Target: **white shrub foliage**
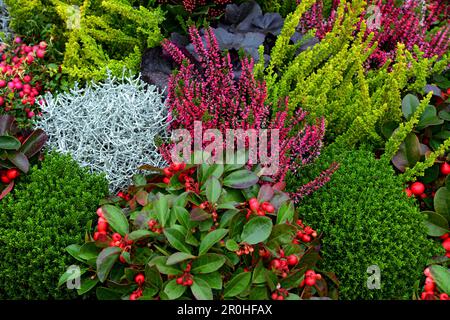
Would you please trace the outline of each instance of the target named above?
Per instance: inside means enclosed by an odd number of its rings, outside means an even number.
[[[36,126],[42,128],[49,136],[48,144],[50,148],[65,153],[70,153],[81,166],[86,166],[95,172],[104,172],[109,181],[111,192],[116,192],[130,183],[132,175],[136,173],[139,166],[143,164],[148,164],[158,167],[164,166],[164,161],[158,152],[155,143],[155,138],[159,137],[166,138],[167,116],[167,109],[163,103],[163,97],[156,87],[145,84],[142,80],[124,76],[119,80],[109,75],[105,81],[98,84],[92,83],[84,88],[79,89],[77,84],[70,92],[54,95],[47,93],[42,101],[43,114]]]

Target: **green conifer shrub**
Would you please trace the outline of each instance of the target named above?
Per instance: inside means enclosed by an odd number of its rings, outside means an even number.
[[[108,188],[106,180],[103,176],[89,174],[86,170],[81,168],[70,156],[51,153],[46,156],[40,167],[34,166],[27,177],[7,196],[0,203],[0,299],[65,299],[77,296],[76,292],[67,290],[64,286],[57,288],[59,276],[65,270],[68,265],[76,264],[76,260],[65,254],[65,248],[69,245],[83,240],[87,222],[95,216],[95,211],[100,201],[107,193]]]
[[[332,177],[331,181],[310,197],[303,199],[298,210],[304,217],[306,222],[315,220],[318,231],[323,232],[323,256],[322,267],[335,272],[340,281],[340,299],[411,299],[415,283],[419,278],[428,260],[438,249],[427,239],[424,222],[425,218],[420,212],[413,199],[406,197],[402,181],[394,172],[388,161],[376,160],[371,152],[364,149],[345,151],[334,145],[330,145],[320,159],[322,163],[310,171],[318,170],[332,160],[340,162],[340,167]],[[381,270],[381,289],[368,290],[367,285],[369,275],[367,268],[376,264]],[[294,189],[299,182],[290,177],[288,184]]]
[[[37,35],[55,44],[60,62],[63,62],[63,71],[74,81],[98,80],[106,78],[106,69],[112,70],[114,76],[120,76],[124,68],[137,72],[141,61],[141,54],[145,48],[158,45],[162,37],[159,27],[164,18],[162,10],[158,7],[143,7],[144,3],[139,0],[7,0],[8,7],[12,18],[11,28],[18,34],[34,40]]]

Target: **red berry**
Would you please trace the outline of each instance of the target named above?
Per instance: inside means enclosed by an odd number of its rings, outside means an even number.
[[[164,177],[163,179],[163,183],[168,184],[170,184],[170,179],[168,177]]]
[[[176,283],[180,285],[184,284],[183,283],[183,279],[184,278],[180,277],[176,279]]]
[[[281,263],[279,259],[275,259],[273,260],[272,260],[271,264],[272,268],[277,269],[279,269],[281,265]]]
[[[430,269],[428,268],[427,267],[424,271],[424,275],[427,277],[430,277],[431,275]]]
[[[172,170],[171,172],[170,168],[164,168],[163,171],[165,176],[170,177],[173,175]]]
[[[193,284],[193,280],[192,279],[188,279],[186,282],[187,287],[188,286],[192,286]]]
[[[425,283],[424,290],[424,291],[429,292],[433,292],[435,288],[435,284],[433,283],[427,283],[426,285]]]
[[[311,237],[309,235],[303,234],[302,237],[302,241],[305,242],[309,242],[311,241]]]
[[[105,220],[105,222],[102,221],[102,222],[99,221],[97,228],[99,232],[106,232],[108,228],[108,224]]]
[[[96,212],[98,216],[103,218],[103,212],[101,207],[99,207]]]
[[[13,180],[17,178],[18,176],[19,178],[20,173],[17,169],[13,168],[12,169],[8,169],[6,175],[10,180]]]
[[[312,270],[307,270],[305,273],[305,277],[315,277],[316,273]]]
[[[112,236],[113,241],[114,241],[116,242],[121,240],[122,238],[122,236],[118,233],[114,233]]]
[[[287,257],[287,263],[291,266],[293,266],[297,264],[298,263],[298,259],[297,256],[293,255],[291,255]]]
[[[309,277],[305,279],[305,283],[307,286],[311,286],[315,285],[316,281],[316,279],[311,277]]]
[[[441,293],[439,297],[441,301],[442,300],[449,300],[449,295],[445,293]]]
[[[136,293],[133,293],[131,294],[129,299],[132,300],[136,300],[138,297]]]
[[[45,51],[40,49],[38,51],[37,49],[36,56],[41,59],[44,58],[45,55]]]
[[[256,198],[252,198],[248,201],[250,209],[253,211],[257,211],[259,208],[259,203],[257,199]]]
[[[281,295],[279,295],[277,299],[278,300],[284,300],[284,297]]]
[[[425,191],[425,187],[423,183],[421,182],[414,182],[411,186],[410,188],[412,193],[417,196],[421,195]]]
[[[5,175],[2,175],[0,179],[4,184],[9,184],[11,182],[9,178]]]
[[[263,203],[264,207],[263,205],[263,210],[264,210],[269,213],[274,213],[275,209],[272,204],[268,203],[269,202],[265,202]]]
[[[444,240],[442,244],[443,248],[447,251],[450,251],[450,238],[448,238]]]
[[[275,292],[273,293],[272,293],[271,297],[273,300],[277,300],[278,296],[279,295]]]
[[[426,193],[422,193],[420,196],[421,199],[426,199],[427,198],[427,194]]]
[[[142,285],[145,281],[145,276],[142,274],[137,274],[134,279],[135,281],[138,285]]]
[[[440,172],[444,175],[449,175],[450,173],[450,164],[446,162],[442,163],[444,164],[441,164],[440,168]]]

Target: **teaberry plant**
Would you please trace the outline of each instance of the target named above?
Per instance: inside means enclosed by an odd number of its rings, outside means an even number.
[[[242,73],[237,81],[234,76],[229,54],[222,55],[216,38],[211,28],[205,29],[203,41],[197,28],[191,27],[189,31],[190,37],[199,61],[198,64],[189,60],[175,44],[167,40],[162,44],[165,51],[169,53],[179,66],[179,70],[169,78],[168,95],[166,102],[169,109],[169,130],[180,129],[187,129],[194,138],[195,121],[202,121],[202,130],[211,129],[217,129],[225,136],[228,129],[254,130],[258,133],[264,129],[278,130],[279,136],[278,152],[279,156],[278,172],[270,177],[273,182],[283,181],[289,169],[298,174],[302,167],[312,162],[319,156],[325,131],[325,124],[324,119],[317,120],[315,125],[308,124],[304,121],[307,113],[299,108],[294,115],[288,114],[288,99],[280,99],[276,112],[272,112],[272,106],[266,101],[267,91],[265,82],[255,79],[253,72],[253,60],[246,57],[241,58]],[[299,189],[294,198],[299,199],[317,189],[328,181],[332,173],[338,168],[334,163],[329,169],[325,171],[316,179]],[[171,145],[161,148],[164,156],[169,162]]]
[[[39,105],[36,100],[48,84],[46,84],[48,78],[44,78],[50,71],[50,67],[44,64],[43,60],[46,54],[47,43],[43,41],[37,45],[27,45],[23,43],[21,39],[17,37],[10,43],[4,43],[0,45],[0,53],[1,57],[0,68],[0,108],[0,114],[9,114],[15,116],[20,126],[28,126],[33,118],[39,113]],[[51,72],[58,73],[55,70]],[[55,64],[54,68],[58,68]]]
[[[227,299],[234,298],[259,300],[263,299],[288,300],[313,297],[336,297],[338,282],[334,274],[316,270],[316,264],[319,258],[319,234],[309,226],[303,224],[287,194],[282,191],[283,183],[259,185],[259,178],[255,172],[237,164],[215,164],[189,165],[172,163],[169,167],[162,169],[146,166],[141,168],[158,172],[147,175],[137,175],[134,179],[135,184],[128,189],[128,201],[115,197],[105,201],[97,211],[98,221],[93,233],[86,234],[86,243],[70,245],[67,249],[70,254],[87,266],[81,269],[81,285],[78,292],[81,296],[96,287],[96,294],[99,299]],[[60,286],[73,279],[73,273],[69,270],[60,277]]]
[[[0,200],[10,192],[14,186],[14,182],[20,175],[20,173],[27,173],[30,167],[30,159],[35,158],[42,148],[47,140],[47,136],[42,130],[38,129],[33,131],[29,130],[19,130],[16,119],[10,115],[0,115],[0,185],[6,185],[0,192]]]

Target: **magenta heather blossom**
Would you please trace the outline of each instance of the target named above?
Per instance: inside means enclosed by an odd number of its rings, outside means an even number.
[[[325,131],[325,124],[324,119],[318,119],[315,125],[305,123],[306,112],[300,109],[292,116],[288,112],[288,99],[281,100],[277,107],[277,112],[272,111],[273,107],[266,103],[267,92],[265,82],[254,79],[253,70],[253,60],[245,57],[241,59],[242,73],[239,80],[235,80],[229,54],[222,55],[212,29],[205,29],[205,44],[201,38],[199,31],[194,27],[190,27],[189,33],[199,61],[195,62],[188,60],[175,44],[167,40],[163,43],[163,47],[180,66],[178,71],[170,78],[168,88],[168,96],[166,101],[170,115],[170,130],[183,128],[188,130],[193,138],[194,132],[194,121],[202,121],[202,131],[209,129],[218,129],[225,137],[227,129],[240,129],[247,130],[252,129],[259,133],[263,129],[277,129],[279,133],[279,143],[277,147],[279,155],[279,171],[271,177],[274,182],[283,181],[288,171],[297,172],[303,166],[313,161],[319,156]],[[318,181],[311,183],[311,187],[305,186],[301,194],[307,193],[309,189],[317,189],[319,185],[323,185],[334,170],[323,171]],[[162,151],[169,160],[168,146],[164,146]],[[272,153],[273,149],[267,152]]]

